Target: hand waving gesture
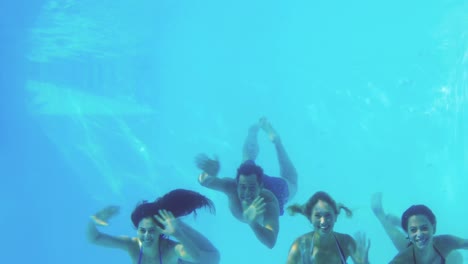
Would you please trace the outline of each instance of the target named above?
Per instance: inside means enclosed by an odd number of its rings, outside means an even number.
[[[362,263],[367,264],[369,263],[368,259],[369,251],[371,244],[370,240],[366,238],[366,234],[362,232],[357,232],[355,235],[356,246],[355,257],[358,261],[358,263]]]
[[[198,179],[201,184],[207,184],[215,177],[217,177],[217,175],[220,169],[220,164],[218,159],[216,156],[214,159],[210,159],[206,154],[200,154],[195,157],[195,162],[197,167],[203,171],[199,176],[199,179]]]
[[[162,233],[168,236],[173,235],[177,232],[179,223],[179,220],[176,218],[174,216],[170,211],[164,210],[159,210],[158,214],[154,215],[155,219],[164,227],[160,228],[161,234]]]
[[[102,226],[108,226],[108,220],[118,214],[120,210],[120,207],[118,206],[107,206],[99,211],[94,215],[91,216],[91,219],[94,220],[95,223]]]
[[[258,217],[262,215],[265,211],[265,207],[266,205],[263,198],[259,196],[258,195],[248,207],[244,210],[243,215],[245,221],[250,224],[257,220]]]

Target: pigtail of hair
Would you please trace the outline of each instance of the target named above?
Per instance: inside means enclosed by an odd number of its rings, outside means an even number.
[[[353,213],[349,208],[340,203],[337,203],[337,206],[338,214],[341,210],[342,209],[346,212],[346,216],[348,217],[352,217]]]
[[[287,209],[288,213],[292,216],[296,215],[298,213],[304,215],[305,215],[304,210],[304,206],[297,204],[293,204],[295,205],[288,206]]]
[[[202,195],[197,192],[188,190],[181,189],[177,189],[168,193],[154,202],[158,208],[165,209],[171,212],[176,217],[184,216],[193,213],[196,215],[196,210],[202,208],[208,208],[211,213],[215,213],[215,207],[212,201],[206,197]]]

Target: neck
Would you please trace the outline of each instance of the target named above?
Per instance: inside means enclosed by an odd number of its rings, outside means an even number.
[[[319,234],[320,231],[315,231],[314,234],[313,238],[314,240],[314,244],[318,244],[316,245],[323,244],[321,245],[330,243],[334,241],[333,232],[333,231],[327,234]]]
[[[421,249],[414,247],[414,252],[416,259],[420,263],[434,263],[435,260],[440,257],[439,255],[434,248],[432,244],[431,244]]]
[[[159,237],[154,240],[154,242],[149,246],[141,246],[142,248],[143,254],[147,256],[155,256],[159,254],[160,239]]]

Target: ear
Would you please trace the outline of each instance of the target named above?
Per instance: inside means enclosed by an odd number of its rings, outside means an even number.
[[[436,224],[434,224],[433,227],[434,231],[433,232],[435,235],[436,231]]]

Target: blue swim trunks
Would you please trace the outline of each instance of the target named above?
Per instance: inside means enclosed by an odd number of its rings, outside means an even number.
[[[284,215],[284,206],[287,202],[289,197],[289,192],[287,183],[284,179],[277,177],[272,177],[265,174],[264,174],[262,179],[263,179],[264,188],[265,188],[271,191],[276,197],[279,203],[280,215]]]

